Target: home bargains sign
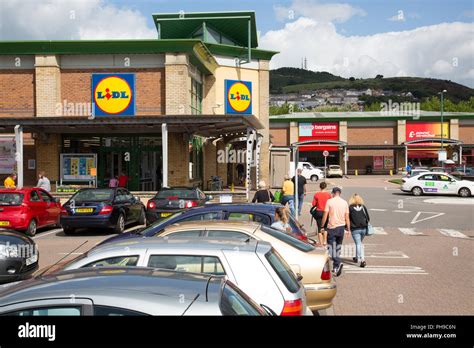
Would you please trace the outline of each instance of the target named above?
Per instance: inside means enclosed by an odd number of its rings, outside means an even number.
[[[323,141],[327,140],[336,141],[339,139],[339,126],[338,122],[320,122],[316,123],[299,123],[299,141],[317,140],[321,140]],[[334,146],[324,144],[320,145],[312,145],[304,146],[300,147],[300,151],[338,151],[338,146]]]
[[[406,122],[406,141],[419,140],[427,139],[432,138],[449,138],[449,124],[446,122],[443,123],[443,135],[441,129],[441,122]]]
[[[135,75],[130,73],[128,74],[92,74],[92,99],[94,103],[94,115],[99,116],[131,116],[135,115]]]

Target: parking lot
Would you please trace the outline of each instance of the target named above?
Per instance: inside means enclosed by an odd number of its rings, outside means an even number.
[[[341,187],[343,198],[347,199],[352,193],[357,193],[363,197],[367,205],[376,234],[365,239],[367,267],[362,269],[353,263],[354,245],[351,237],[345,237],[342,257],[345,265],[342,275],[336,279],[338,288],[333,307],[320,312],[321,315],[407,314],[470,314],[474,308],[472,296],[472,280],[468,277],[474,270],[473,240],[474,236],[474,198],[431,196],[414,197],[400,192],[397,185],[388,182],[389,177],[376,176],[372,177],[354,177],[339,179],[327,179],[328,185]],[[39,232],[34,238],[40,250],[40,269],[50,265],[63,258],[69,259],[85,252],[101,241],[109,237],[109,233],[83,230],[72,236],[66,236],[61,229],[51,229]],[[311,222],[309,211],[313,193],[319,188],[318,184],[310,183],[301,220],[308,234],[314,234],[315,224]],[[127,230],[140,227],[135,225]]]

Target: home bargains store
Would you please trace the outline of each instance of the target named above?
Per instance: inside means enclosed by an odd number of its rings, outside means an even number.
[[[218,162],[218,153],[236,144],[236,139],[251,137],[255,139],[251,146],[260,148],[258,161],[253,157],[248,170],[253,185],[257,176],[268,180],[268,154],[269,142],[268,127],[269,63],[275,52],[258,49],[255,15],[252,11],[216,13],[153,14],[158,36],[157,40],[40,41],[0,42],[0,131],[6,135],[1,138],[0,157],[6,157],[5,166],[0,166],[0,181],[12,170],[23,169],[24,185],[35,185],[38,172],[44,170],[52,181],[64,184],[85,184],[97,180],[98,186],[106,186],[111,178],[123,172],[130,177],[128,189],[152,191],[163,185],[200,186],[206,190],[210,176],[220,176],[225,186],[236,180],[236,163]],[[12,136],[15,126],[24,134],[23,159],[12,167]]]
[[[329,150],[328,164],[340,164],[343,168],[347,166],[347,173],[372,171],[381,173],[396,172],[401,168],[405,167],[407,162],[417,165],[438,165],[438,153],[441,148],[447,150],[447,158],[460,165],[474,166],[474,114],[456,113],[444,113],[446,122],[441,126],[439,113],[421,111],[420,116],[415,119],[411,115],[401,116],[386,116],[379,112],[315,113],[295,113],[287,115],[270,116],[270,131],[271,143],[275,149],[284,149],[297,142],[312,140],[318,143],[299,147],[299,160],[311,162],[317,166],[325,165],[322,151]],[[344,160],[344,149],[347,149],[347,164]]]

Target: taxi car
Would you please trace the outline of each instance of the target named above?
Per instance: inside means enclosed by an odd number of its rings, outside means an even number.
[[[454,195],[458,195],[462,197],[470,197],[474,192],[474,182],[466,180],[460,180],[451,175],[441,172],[426,172],[413,177],[402,179],[402,184],[400,188],[403,192],[410,192],[415,196],[419,196],[425,194]]]

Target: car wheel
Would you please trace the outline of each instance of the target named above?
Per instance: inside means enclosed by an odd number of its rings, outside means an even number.
[[[147,224],[146,217],[146,213],[145,209],[142,208],[140,217],[138,221],[138,224],[141,225],[145,225]]]
[[[415,196],[421,196],[423,193],[422,189],[419,187],[414,187],[412,190],[412,194]]]
[[[67,227],[63,227],[63,231],[65,235],[73,235],[75,233],[75,229],[73,228]]]
[[[471,191],[467,188],[464,187],[460,189],[458,193],[459,193],[459,196],[464,197],[470,197],[471,195]]]
[[[118,218],[117,221],[116,225],[114,229],[114,231],[116,234],[120,234],[124,232],[125,228],[125,218],[123,214],[121,213]]]
[[[315,182],[319,180],[319,177],[316,175],[312,175],[310,179],[312,182]]]
[[[36,234],[37,228],[37,224],[35,220],[33,218],[30,222],[26,231],[26,234],[29,236],[34,236]]]

